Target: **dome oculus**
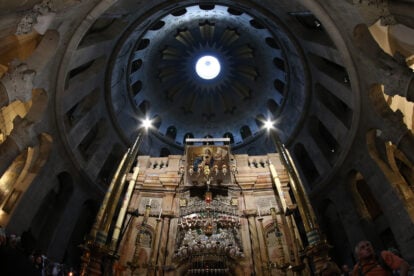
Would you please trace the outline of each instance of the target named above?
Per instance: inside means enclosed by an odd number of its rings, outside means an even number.
[[[221,70],[221,66],[219,61],[216,57],[208,55],[207,55],[200,57],[197,61],[195,67],[196,72],[199,77],[206,80],[210,80],[216,78],[219,74]]]

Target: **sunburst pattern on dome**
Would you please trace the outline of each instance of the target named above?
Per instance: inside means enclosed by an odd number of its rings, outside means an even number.
[[[273,59],[284,62],[284,55],[277,38],[250,15],[224,6],[214,5],[207,8],[197,5],[173,12],[165,16],[148,28],[137,41],[130,59],[129,84],[131,95],[137,107],[148,116],[159,116],[161,123],[159,130],[164,136],[167,128],[173,126],[177,129],[177,140],[181,143],[184,133],[191,133],[196,137],[208,136],[221,137],[231,131],[237,142],[244,139],[241,129],[248,127],[252,137],[260,129],[254,116],[262,114],[266,117],[270,113],[274,114],[283,101],[286,89],[287,75],[284,69],[276,66]],[[203,79],[196,73],[195,66],[199,58],[206,55],[216,57],[221,67],[217,77],[210,79]],[[143,110],[140,108],[143,102],[150,103],[151,108]],[[245,110],[249,110],[248,116]]]
[[[254,61],[254,50],[248,45],[239,40],[240,36],[237,31],[228,28],[224,29],[217,29],[211,22],[203,22],[198,29],[184,30],[179,30],[175,38],[178,43],[173,43],[162,50],[162,61],[159,66],[159,71],[158,76],[160,80],[166,87],[164,92],[169,100],[174,101],[174,99],[189,91],[193,91],[194,96],[197,97],[197,93],[210,93],[217,97],[222,105],[225,113],[235,109],[235,102],[229,99],[236,97],[244,99],[248,99],[251,95],[251,89],[250,87],[257,78],[258,74]],[[207,80],[201,79],[195,75],[194,66],[198,59],[204,55],[211,55],[217,58],[221,66],[221,74],[212,80]],[[182,108],[185,109],[193,110],[195,101],[190,98]],[[177,82],[180,85],[172,85]]]

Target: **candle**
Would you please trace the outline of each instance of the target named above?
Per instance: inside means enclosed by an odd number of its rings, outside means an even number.
[[[160,208],[160,210],[159,214],[158,219],[161,219],[162,212],[162,208]]]
[[[151,205],[152,199],[150,199],[148,205],[152,206]]]
[[[257,207],[258,209],[258,214],[260,218],[261,216],[261,214],[260,209],[261,208]]]

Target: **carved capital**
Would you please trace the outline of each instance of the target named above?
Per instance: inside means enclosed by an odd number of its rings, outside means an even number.
[[[9,103],[10,102],[17,100],[24,102],[26,102],[31,99],[32,95],[33,84],[33,80],[35,76],[35,71],[28,69],[28,66],[24,63],[19,63],[15,62],[9,69],[9,72],[4,75],[0,81],[2,85],[8,96]]]
[[[14,127],[11,133],[10,134],[9,139],[12,139],[16,144],[21,151],[29,146],[32,146],[34,141],[37,141],[37,136],[34,129],[34,123],[26,119],[22,119],[22,118],[18,116],[13,120]]]
[[[373,72],[376,82],[384,85],[384,93],[391,96],[398,95],[406,98],[411,101],[413,101],[414,95],[414,74],[410,68],[406,65],[405,58],[398,53],[393,57],[384,52],[379,46],[372,36],[366,25],[360,24],[354,28],[354,38],[355,46],[360,49],[364,59],[367,59],[374,66]]]
[[[21,35],[31,33],[34,29],[40,33],[40,34],[44,34],[54,17],[56,13],[52,13],[52,1],[47,0],[43,0],[41,3],[37,4],[26,14],[23,17],[18,24],[17,29],[15,33],[17,35]]]
[[[257,214],[257,210],[255,209],[247,209],[243,211],[245,216],[248,217],[256,216]]]
[[[388,56],[378,60],[383,61],[383,66],[379,68],[381,68],[381,72],[383,77],[384,91],[385,94],[392,96],[398,95],[404,97],[410,101],[414,101],[414,74],[405,64],[401,64],[401,62],[397,62],[397,59],[388,59],[391,58],[387,55]]]
[[[386,140],[392,141],[395,145],[398,145],[402,138],[409,131],[407,126],[406,125],[403,120],[403,115],[400,110],[395,111],[391,113],[391,112],[387,114],[388,116],[384,118],[384,122],[381,134],[385,141]]]

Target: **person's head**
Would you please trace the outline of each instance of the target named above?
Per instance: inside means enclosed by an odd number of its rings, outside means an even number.
[[[34,258],[35,263],[40,263],[38,264],[42,263],[43,260],[41,255],[35,255]]]
[[[364,240],[358,243],[355,248],[355,252],[356,256],[359,260],[364,259],[368,259],[373,257],[375,253],[375,252],[372,246],[371,242]]]
[[[350,272],[350,270],[348,265],[344,264],[343,266],[342,264],[342,272]]]

